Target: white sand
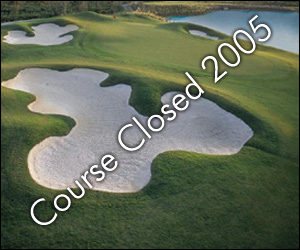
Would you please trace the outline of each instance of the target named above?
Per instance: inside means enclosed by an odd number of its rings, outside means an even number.
[[[26,36],[26,32],[22,31],[9,31],[7,35],[4,38],[4,42],[11,44],[34,44],[46,46],[62,44],[68,42],[73,39],[73,35],[69,35],[61,36],[78,29],[78,26],[74,25],[68,25],[61,27],[55,24],[51,23],[41,24],[37,26],[32,26],[35,36],[32,37]]]
[[[189,33],[193,35],[200,36],[216,40],[220,40],[219,38],[215,36],[211,36],[204,32],[197,30],[189,30]]]
[[[94,189],[115,192],[134,192],[143,188],[149,181],[151,177],[151,163],[158,154],[172,150],[183,150],[216,155],[230,155],[238,152],[244,144],[253,134],[252,130],[239,118],[224,110],[214,103],[201,97],[198,101],[190,101],[190,106],[187,110],[180,113],[174,121],[170,122],[166,121],[166,126],[160,133],[152,133],[152,139],[147,141],[141,149],[135,152],[128,152],[121,148],[117,140],[118,132],[122,126],[132,121],[133,115],[145,125],[147,117],[142,116],[127,104],[131,93],[131,87],[122,84],[112,87],[100,87],[99,83],[108,77],[108,74],[99,71],[86,69],[75,69],[63,72],[47,69],[40,69],[33,68],[23,70],[13,79],[2,83],[6,87],[32,93],[37,96],[37,100],[29,105],[29,109],[41,113],[61,114],[69,116],[76,120],[76,125],[66,137],[50,137],[35,146],[30,152],[28,158],[28,165],[31,176],[38,183],[43,186],[54,189],[65,189],[69,186],[75,187],[74,180],[79,179],[81,175],[93,165],[99,163],[101,157],[108,153],[114,154],[120,165],[117,170],[108,174],[104,182],[95,184]],[[137,145],[144,136],[136,126],[127,131],[124,135],[124,141]],[[165,94],[162,98],[162,103],[169,103],[175,92]],[[95,179],[91,175],[90,180]]]

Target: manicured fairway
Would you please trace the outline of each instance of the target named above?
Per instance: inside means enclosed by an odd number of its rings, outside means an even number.
[[[29,211],[33,202],[42,196],[48,201],[37,208],[37,214],[45,220],[53,215],[53,199],[59,192],[41,187],[30,178],[26,162],[28,153],[33,146],[48,136],[67,134],[74,125],[74,121],[67,117],[36,114],[28,111],[27,105],[35,99],[31,95],[1,87],[1,230],[2,248],[130,248],[289,248],[299,248],[299,55],[258,45],[254,54],[242,56],[241,64],[236,68],[227,68],[221,65],[220,71],[227,70],[229,74],[217,84],[213,84],[213,64],[208,65],[209,70],[203,71],[200,64],[206,55],[216,55],[217,47],[222,42],[191,35],[187,30],[198,29],[210,35],[220,37],[231,43],[231,37],[190,24],[166,23],[140,16],[132,15],[117,16],[116,22],[111,16],[84,13],[62,18],[55,18],[1,27],[1,39],[10,29],[30,31],[30,25],[53,22],[60,25],[75,24],[81,28],[73,33],[75,39],[62,45],[46,47],[35,45],[11,45],[1,42],[1,81],[13,78],[22,68],[41,67],[63,70],[79,67],[93,68],[109,73],[110,77],[101,86],[107,86],[122,83],[130,84],[133,90],[130,102],[141,114],[148,115],[158,113],[161,106],[160,98],[166,91],[183,90],[188,81],[183,72],[187,71],[196,78],[206,92],[204,96],[244,120],[254,130],[254,136],[238,154],[230,156],[214,156],[185,152],[166,152],[156,158],[152,165],[152,178],[148,186],[138,193],[128,194],[117,194],[89,191],[81,200],[73,202],[71,209],[58,215],[57,219],[51,226],[41,227],[32,221]],[[224,49],[225,54],[234,62],[235,56]]]

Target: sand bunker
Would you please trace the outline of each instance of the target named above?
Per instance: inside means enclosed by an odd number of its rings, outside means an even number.
[[[32,37],[26,36],[26,32],[22,31],[8,31],[8,35],[4,36],[4,42],[11,44],[34,44],[46,46],[62,44],[68,42],[73,39],[73,35],[69,35],[61,36],[78,29],[78,26],[74,25],[69,25],[62,27],[52,23],[48,23],[46,24],[41,24],[37,26],[32,26],[35,36]]]
[[[189,33],[193,35],[200,36],[216,40],[220,40],[219,38],[215,36],[211,36],[207,34],[204,32],[197,30],[189,30]]]
[[[166,122],[166,126],[161,132],[152,134],[152,139],[147,141],[141,149],[135,152],[129,152],[122,149],[117,140],[118,132],[122,126],[132,121],[133,115],[146,126],[147,117],[140,115],[135,109],[127,104],[132,90],[129,86],[121,84],[113,87],[100,87],[99,83],[107,78],[108,74],[99,71],[86,69],[75,69],[63,72],[47,69],[39,69],[33,68],[22,70],[14,79],[4,82],[3,86],[31,93],[37,96],[37,100],[29,105],[29,109],[37,112],[51,114],[61,114],[69,116],[76,120],[76,125],[66,137],[50,137],[35,146],[30,152],[28,158],[28,166],[31,175],[36,182],[45,187],[56,189],[65,189],[69,186],[75,187],[74,180],[78,179],[91,166],[98,163],[103,155],[111,153],[115,156],[119,163],[118,169],[107,176],[104,182],[93,182],[93,186],[97,190],[116,192],[134,192],[143,188],[149,181],[151,177],[151,163],[156,156],[163,152],[173,150],[184,150],[208,154],[225,155],[237,153],[248,139],[253,135],[252,129],[240,119],[224,110],[214,103],[201,97],[198,101],[191,101],[189,108],[181,113],[177,111],[177,118],[171,122]],[[135,126],[124,133],[124,141],[137,145],[145,135]],[[175,92],[169,92],[162,97],[162,103],[169,103]]]

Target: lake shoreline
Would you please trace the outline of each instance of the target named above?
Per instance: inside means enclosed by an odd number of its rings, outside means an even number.
[[[194,14],[176,15],[176,14],[168,16],[161,16],[163,17],[167,19],[167,18],[174,17],[186,17],[198,15],[203,15],[214,12],[219,11],[232,11],[230,10],[239,11],[265,11],[280,12],[284,12],[288,13],[299,12],[299,10],[284,10],[275,8],[233,8],[223,9],[219,8],[221,9],[216,9],[205,12],[203,12],[199,14]]]

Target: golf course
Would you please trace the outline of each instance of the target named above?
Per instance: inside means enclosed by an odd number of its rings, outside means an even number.
[[[170,23],[140,14],[103,15],[88,11],[69,15],[14,23],[1,27],[1,249],[38,248],[48,249],[69,248],[81,249],[134,248],[285,248],[299,249],[299,54],[256,43],[256,51],[249,55],[241,53],[241,64],[234,68],[228,67],[219,61],[219,73],[225,70],[229,73],[218,83],[214,84],[214,66],[212,62],[206,62],[207,70],[201,68],[201,60],[209,55],[217,56],[217,47],[224,42],[234,45],[232,37],[214,30],[188,23]],[[184,73],[188,71],[206,92],[202,96],[242,121],[249,134],[242,148],[225,155],[192,152],[188,149],[164,151],[155,157],[151,165],[151,178],[145,187],[127,193],[105,192],[98,190],[86,190],[85,196],[81,200],[72,199],[72,206],[67,212],[59,212],[56,221],[48,226],[36,225],[30,215],[30,208],[37,199],[44,197],[46,201],[36,206],[35,213],[40,220],[48,221],[54,214],[53,200],[59,194],[69,192],[45,187],[32,178],[28,166],[28,154],[35,146],[50,137],[67,137],[77,125],[74,117],[60,114],[34,112],[29,107],[36,99],[35,95],[6,87],[3,83],[9,81],[28,69],[35,70],[52,70],[58,74],[72,72],[78,69],[96,72],[103,72],[107,75],[99,80],[99,87],[113,91],[130,86],[129,103],[142,117],[161,113],[162,98],[171,91],[182,92],[190,82]],[[24,31],[28,40],[36,35],[33,28],[41,24],[53,24],[63,27],[71,25],[72,29],[56,39],[64,41],[55,45],[43,44],[9,44],[5,37],[12,31]],[[231,62],[235,62],[236,56],[229,48],[223,48],[223,55]],[[246,49],[251,50],[251,43],[240,39],[240,44]],[[98,96],[113,103],[118,96]],[[192,35],[190,30],[203,34],[208,36]],[[62,98],[57,98],[57,105],[61,104]],[[104,153],[112,148],[103,148]],[[247,129],[249,125],[253,135]],[[189,126],[189,119],[184,122]]]

